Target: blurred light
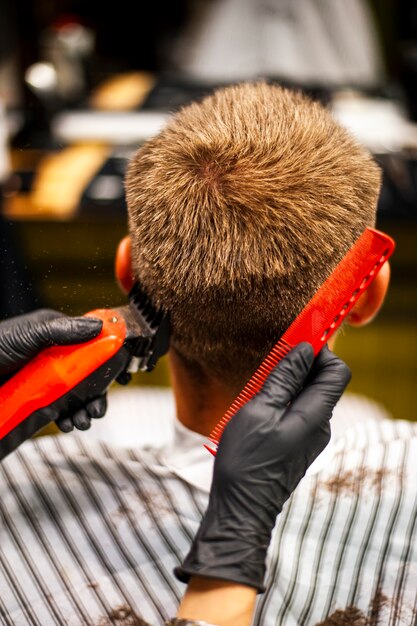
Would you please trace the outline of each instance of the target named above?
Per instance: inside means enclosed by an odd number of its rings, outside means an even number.
[[[49,63],[39,62],[30,66],[25,73],[25,79],[28,85],[35,90],[44,91],[52,91],[56,89],[57,83],[57,76],[55,68]]]
[[[76,142],[102,142],[107,144],[124,145],[136,144],[149,139],[158,134],[172,116],[168,113],[148,111],[125,112],[69,111],[57,114],[54,118],[52,124],[52,133],[58,141],[70,144]]]
[[[101,175],[96,177],[91,185],[89,196],[96,200],[114,200],[122,197],[124,192],[123,179],[118,176],[112,175]]]

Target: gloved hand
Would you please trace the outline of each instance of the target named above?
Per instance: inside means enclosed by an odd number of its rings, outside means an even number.
[[[42,309],[28,314],[8,319],[0,323],[0,385],[22,367],[42,350],[55,345],[68,345],[84,342],[94,338],[100,333],[102,326],[101,320],[84,317],[71,318],[52,310]],[[57,426],[67,433],[75,427],[83,431],[90,427],[91,418],[101,417],[105,414],[107,405],[105,395],[93,400],[84,408],[71,417],[56,419]]]
[[[226,427],[221,439],[214,466],[213,479],[208,507],[189,553],[181,567],[176,568],[175,575],[185,583],[194,575],[244,584],[262,591],[265,571],[265,558],[277,516],[310,465],[330,441],[330,419],[335,405],[350,380],[350,372],[347,366],[325,346],[314,362],[312,346],[304,342],[292,350],[271,373],[260,392],[235,415]]]

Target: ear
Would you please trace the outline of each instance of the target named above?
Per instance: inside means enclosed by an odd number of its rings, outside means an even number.
[[[387,261],[383,266],[374,280],[360,298],[351,311],[347,318],[347,324],[358,327],[369,323],[376,315],[383,304],[388,287],[390,278],[390,267]]]
[[[135,281],[132,270],[131,253],[131,241],[129,236],[127,236],[120,241],[117,249],[115,263],[115,272],[118,283],[124,292],[129,293],[132,288]]]

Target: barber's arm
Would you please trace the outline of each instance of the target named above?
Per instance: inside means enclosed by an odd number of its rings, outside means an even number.
[[[242,408],[226,427],[217,453],[208,508],[186,559],[176,570],[177,578],[189,584],[176,619],[171,624],[214,624],[218,626],[250,626],[257,593],[263,591],[266,555],[277,516],[305,473],[307,469],[329,442],[332,411],[350,380],[350,372],[346,365],[326,347],[314,361],[311,345],[304,343],[296,347],[272,372],[260,393]]]
[[[43,309],[27,314],[16,317],[0,322],[0,385],[15,373],[42,350],[48,347],[58,345],[69,345],[84,342],[94,338],[100,333],[102,326],[101,320],[84,317],[71,318],[53,310]],[[106,400],[105,395],[93,400],[84,408],[71,417],[57,419],[57,425],[66,432],[75,427],[84,430],[88,428],[92,417],[102,417],[106,410]]]

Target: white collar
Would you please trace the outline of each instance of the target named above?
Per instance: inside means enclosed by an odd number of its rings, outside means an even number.
[[[204,436],[187,428],[176,419],[174,421],[174,434],[172,442],[166,446],[161,450],[160,457],[169,469],[181,478],[190,484],[208,493],[210,490],[214,461],[214,457],[204,448],[204,444],[208,443],[208,439]]]
[[[176,419],[174,421],[174,434],[172,442],[162,449],[160,457],[168,469],[187,482],[205,492],[209,493],[211,485],[214,461],[214,457],[204,448],[204,444],[208,443],[207,437],[189,429]],[[332,439],[325,449],[312,464],[307,471],[307,475],[312,475],[317,473],[329,464],[334,451],[334,443]]]

